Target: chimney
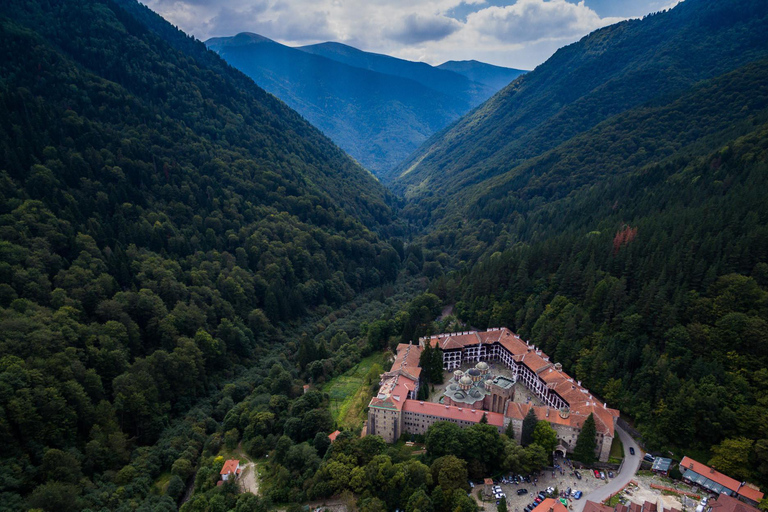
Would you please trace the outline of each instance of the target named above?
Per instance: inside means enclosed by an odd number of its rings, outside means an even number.
[[[714,468],[710,468],[710,472],[711,474],[715,473],[715,469]]]

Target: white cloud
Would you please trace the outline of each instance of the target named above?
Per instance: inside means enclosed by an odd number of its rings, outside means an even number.
[[[471,14],[467,18],[467,29],[472,30],[481,35],[493,37],[499,41],[515,44],[536,42],[544,40],[578,38],[596,29],[621,20],[612,18],[601,18],[582,1],[576,4],[561,0],[519,0],[514,4],[503,7],[492,6]]]
[[[593,30],[619,20],[615,18],[602,18],[582,1],[578,4],[561,0],[461,0],[144,0],[150,7],[184,30],[203,40],[216,36],[229,36],[241,32],[254,32],[290,45],[309,44],[328,40],[341,42],[366,50],[437,64],[446,60],[475,59],[497,64],[529,69],[544,61],[559,47],[574,41]],[[449,16],[457,7],[469,13],[463,21]]]

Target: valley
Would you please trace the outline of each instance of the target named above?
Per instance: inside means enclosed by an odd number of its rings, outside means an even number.
[[[669,9],[593,28],[528,72],[457,57],[435,66],[329,42],[290,45],[250,32],[198,41],[136,0],[9,0],[0,6],[0,414],[0,511],[296,511],[326,502],[345,510],[447,512],[522,508],[537,498],[501,500],[492,481],[553,471],[557,462],[618,473],[580,500],[554,490],[538,502],[592,512],[624,512],[614,495],[654,456],[672,459],[665,483],[694,482],[705,496],[716,489],[691,471],[705,467],[732,499],[697,512],[739,505],[743,512],[768,509],[759,487],[768,488],[768,46],[768,7],[761,0],[687,0]]]

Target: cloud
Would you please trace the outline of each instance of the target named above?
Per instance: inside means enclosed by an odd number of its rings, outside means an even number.
[[[251,3],[247,8],[238,10],[227,7],[222,7],[217,14],[204,24],[204,28],[207,33],[219,35],[231,35],[242,32],[253,32],[278,40],[308,40],[335,38],[335,34],[328,26],[328,13],[312,8],[292,11],[276,8],[264,0],[258,2]]]
[[[612,18],[601,18],[582,1],[576,4],[561,0],[519,0],[515,3],[504,7],[492,6],[468,15],[466,24],[468,29],[506,43],[529,43],[551,39],[571,39],[583,36],[592,31],[620,20]]]
[[[202,40],[217,36],[230,36],[242,32],[253,32],[289,45],[300,45],[328,41],[338,41],[366,50],[437,64],[452,59],[477,59],[496,64],[529,69],[545,60],[559,47],[574,41],[594,30],[620,19],[601,17],[587,4],[604,0],[588,0],[578,3],[574,0],[141,0],[174,24]],[[627,0],[624,4],[666,4],[674,0]]]
[[[441,40],[460,29],[462,25],[459,21],[440,15],[425,15],[412,13],[400,19],[397,25],[386,30],[385,35],[394,40],[406,44],[411,44],[422,43],[428,41],[437,41]]]

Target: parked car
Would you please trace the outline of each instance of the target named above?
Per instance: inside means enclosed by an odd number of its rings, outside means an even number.
[[[600,478],[600,473],[597,469],[593,470],[595,478]]]
[[[475,486],[473,482],[471,481],[469,481],[469,485],[471,489],[472,487],[472,490]]]
[[[582,491],[578,490],[580,491],[576,491],[573,496],[576,500],[580,499],[582,496]]]
[[[570,496],[571,495],[571,491],[572,491],[571,487],[568,487],[565,492],[566,492],[566,496]]]
[[[580,480],[582,479],[582,476],[580,472],[579,471],[575,471],[574,473],[577,479]]]
[[[707,505],[708,498],[707,497],[703,497],[700,503],[700,505],[705,506]]]
[[[630,447],[629,450],[631,455],[635,455],[635,452],[634,447]]]
[[[526,506],[524,510],[526,512],[531,512],[531,511],[533,508],[530,504]]]
[[[610,471],[608,473],[608,477],[612,479],[613,477],[614,479],[614,474]]]
[[[649,462],[652,462],[656,459],[650,454],[646,453],[643,458],[645,460]]]
[[[517,492],[518,495],[523,495],[528,493],[527,489],[521,488],[523,489],[518,489]]]
[[[603,481],[604,480],[606,479],[606,475],[605,472],[601,471],[600,473],[600,477]]]

